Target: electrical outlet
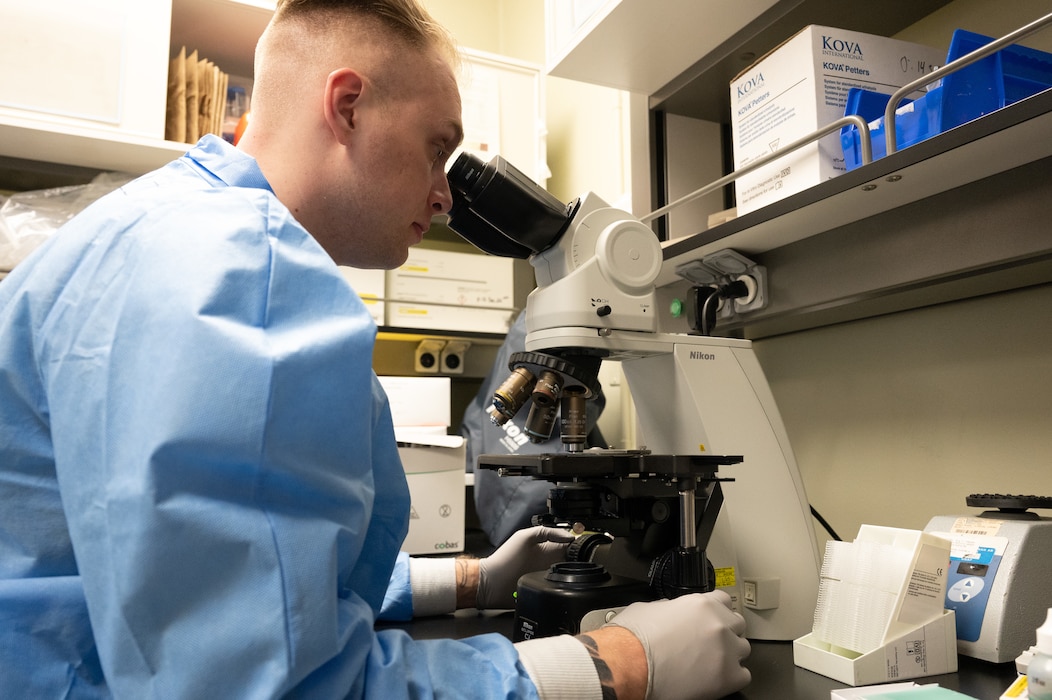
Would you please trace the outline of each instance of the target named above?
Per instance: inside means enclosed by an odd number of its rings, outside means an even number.
[[[433,339],[425,339],[418,344],[415,353],[414,370],[419,373],[438,373],[441,366],[441,354],[446,344],[445,341]]]
[[[441,352],[439,366],[439,371],[448,374],[463,374],[467,350],[471,345],[469,341],[449,340],[445,345]]]
[[[746,283],[750,290],[749,296],[745,297],[734,299],[733,307],[735,313],[747,313],[765,308],[768,304],[767,287],[767,274],[765,266],[755,265],[736,278]]]

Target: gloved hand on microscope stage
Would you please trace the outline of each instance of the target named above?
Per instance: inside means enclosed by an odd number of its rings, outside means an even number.
[[[460,608],[497,609],[510,609],[514,607],[514,596],[518,579],[524,574],[547,569],[553,564],[565,560],[567,547],[575,538],[569,530],[538,526],[517,531],[490,556],[480,559],[468,557],[454,557],[438,559],[409,558],[409,573],[412,590],[413,617],[448,613]]]
[[[561,668],[558,687],[538,687],[539,697],[566,697],[571,684],[591,687],[580,663],[588,672],[593,664],[602,687],[615,691],[617,698],[647,700],[680,699],[715,700],[746,687],[752,676],[742,664],[752,649],[744,637],[745,619],[730,608],[730,596],[721,591],[630,605],[604,627],[572,637],[567,635],[517,642],[521,662],[536,682]],[[459,608],[506,609],[514,607],[513,595],[520,575],[545,569],[566,558],[566,550],[575,537],[568,530],[539,526],[518,531],[490,556],[482,559],[463,557],[435,559],[407,557],[412,591],[413,617],[450,613]],[[542,666],[550,673],[534,673]]]
[[[523,575],[531,572],[547,570],[551,565],[566,560],[567,546],[576,539],[570,531],[555,528],[539,526],[517,531],[491,555],[478,561],[478,581],[475,607],[482,609],[513,609],[518,579]],[[469,607],[471,603],[469,597],[464,600],[466,605],[457,607]],[[470,596],[470,585],[465,594]]]

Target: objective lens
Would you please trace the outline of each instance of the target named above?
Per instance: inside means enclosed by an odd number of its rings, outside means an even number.
[[[561,403],[561,431],[562,441],[567,451],[572,453],[583,451],[587,436],[586,400],[584,394],[584,390],[579,387],[570,387],[564,391]]]
[[[492,424],[499,427],[503,425],[511,418],[497,410],[494,406],[491,406],[486,410]]]
[[[534,394],[534,402],[531,407],[524,429],[531,442],[538,443],[544,442],[550,439],[554,426],[558,407],[555,403],[547,406],[536,403],[536,394]]]
[[[505,417],[505,421],[513,417],[524,404],[529,397],[536,380],[535,376],[527,369],[520,367],[515,369],[494,393],[492,400],[492,405],[494,409]]]
[[[560,396],[562,389],[562,378],[555,372],[549,370],[541,371],[532,394],[532,398],[535,405],[539,404],[544,407],[555,406]]]

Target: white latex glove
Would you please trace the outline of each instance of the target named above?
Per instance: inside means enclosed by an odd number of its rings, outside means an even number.
[[[648,663],[648,700],[684,699],[705,700],[720,698],[744,688],[751,681],[751,673],[740,664],[751,653],[751,646],[743,636],[746,624],[743,616],[731,610],[731,598],[725,592],[717,590],[709,593],[685,595],[675,599],[631,604],[607,624],[624,627],[636,635],[644,647]]]
[[[567,547],[574,539],[573,533],[567,530],[540,526],[536,526],[516,532],[490,556],[479,560],[479,580],[476,605],[480,609],[510,609],[514,607],[514,595],[519,577],[527,573],[549,569],[551,565],[565,560]]]

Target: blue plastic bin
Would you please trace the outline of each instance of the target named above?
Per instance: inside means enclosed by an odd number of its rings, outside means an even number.
[[[1021,46],[1011,45],[983,59],[949,74],[923,96],[911,102],[904,101],[896,110],[896,142],[899,149],[907,147],[1049,88],[1052,84],[1052,54]],[[869,122],[873,159],[886,156],[886,141],[883,117],[890,95],[856,88],[850,88],[844,115],[857,114]],[[959,29],[954,32],[947,57],[949,63],[991,42],[993,38]],[[861,166],[860,136],[857,128],[849,125],[840,131],[847,170]]]

